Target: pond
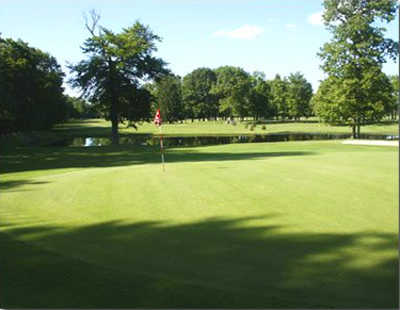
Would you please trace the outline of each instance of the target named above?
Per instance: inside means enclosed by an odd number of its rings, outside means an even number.
[[[293,133],[295,134],[279,134],[257,135],[245,135],[223,136],[182,136],[178,137],[168,136],[163,136],[164,147],[189,146],[197,146],[214,145],[238,143],[276,142],[291,141],[321,140],[344,139],[352,137],[348,134],[315,134],[311,133],[307,134],[303,133],[299,134]],[[73,146],[82,147],[105,146],[111,144],[111,139],[108,137],[78,137],[76,138],[64,139],[51,144],[50,146]],[[159,136],[145,135],[120,136],[120,144],[125,145],[148,146],[154,146],[159,145],[160,141]],[[398,140],[399,136],[383,135],[371,135],[363,134],[360,139],[387,140]]]

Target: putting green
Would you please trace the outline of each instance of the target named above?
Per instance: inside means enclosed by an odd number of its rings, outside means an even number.
[[[0,182],[0,233],[2,280],[13,284],[2,289],[1,307],[130,307],[249,308],[394,307],[398,306],[398,272],[397,243],[398,221],[398,172],[396,147],[342,145],[340,141],[243,144],[167,150],[166,172],[162,171],[156,149],[126,147],[80,148],[22,148],[2,154],[2,166],[6,167]],[[24,299],[17,297],[23,292]]]

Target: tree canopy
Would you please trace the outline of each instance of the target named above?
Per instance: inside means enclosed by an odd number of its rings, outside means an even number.
[[[64,74],[61,69],[55,58],[44,52],[36,48],[30,47],[27,43],[20,40],[4,39],[0,37],[0,132],[5,132],[23,130],[35,130],[48,129],[57,122],[64,120],[66,112],[66,103],[62,85]]]
[[[236,116],[243,117],[249,114],[249,109],[250,91],[252,86],[250,76],[246,71],[239,67],[227,66],[216,68],[217,81],[213,88],[212,92],[216,95],[219,100],[219,109],[222,114],[228,116]]]
[[[182,88],[180,76],[168,75],[161,79],[156,82],[153,88],[152,92],[155,98],[153,109],[153,113],[158,108],[160,108],[161,114],[164,121],[173,122],[180,120],[184,118],[184,111],[182,95]]]
[[[199,68],[184,76],[182,86],[182,92],[185,105],[185,110],[188,117],[193,118],[205,118],[216,117],[218,114],[218,103],[216,95],[212,93],[212,89],[217,80],[215,72],[208,68]]]
[[[306,117],[311,114],[310,103],[313,93],[312,87],[311,85],[300,72],[298,72],[289,75],[288,79],[287,98],[288,114],[290,118],[298,119],[301,117]]]
[[[287,104],[288,96],[288,87],[289,87],[287,79],[285,78],[282,79],[278,73],[273,80],[269,81],[270,86],[271,90],[271,103],[274,108],[276,116],[284,120],[288,115],[288,102]]]
[[[275,111],[272,105],[271,98],[271,89],[269,84],[265,79],[265,73],[255,71],[251,76],[252,86],[250,93],[249,108],[249,112],[256,121],[261,117],[266,118],[271,118],[275,115]]]
[[[390,75],[388,77],[392,85],[393,90],[392,97],[392,101],[388,104],[387,108],[387,112],[389,116],[390,115],[392,119],[395,119],[398,113],[399,105],[399,76],[397,75]]]
[[[112,144],[118,144],[118,123],[126,119],[133,121],[148,117],[145,112],[150,110],[149,93],[140,87],[143,81],[160,78],[164,74],[168,72],[165,68],[166,63],[161,59],[152,55],[157,50],[156,43],[161,41],[160,37],[154,34],[148,27],[138,22],[134,23],[131,27],[125,28],[118,34],[106,28],[98,25],[99,17],[96,13],[91,12],[91,22],[86,21],[86,26],[91,36],[86,40],[81,48],[83,53],[89,55],[87,59],[82,60],[77,64],[69,66],[73,76],[70,81],[73,86],[82,90],[82,95],[102,109],[106,119],[110,119],[112,124]]]
[[[333,35],[331,42],[324,44],[319,54],[323,62],[322,68],[329,76],[327,81],[321,84],[323,88],[314,100],[315,112],[325,121],[335,120],[352,126],[354,137],[359,136],[361,125],[371,121],[375,121],[383,117],[384,106],[388,99],[388,93],[393,92],[387,78],[382,72],[382,65],[388,57],[396,59],[398,43],[384,37],[385,29],[376,25],[376,21],[389,22],[394,19],[397,6],[395,0],[324,0],[325,11],[323,17],[325,24]],[[332,94],[331,98],[325,93],[329,90]]]

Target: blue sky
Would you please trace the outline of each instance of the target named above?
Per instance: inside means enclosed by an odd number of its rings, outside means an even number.
[[[267,78],[272,78],[278,73],[285,76],[300,70],[311,83],[315,91],[324,75],[319,67],[320,61],[316,54],[321,46],[330,39],[330,34],[320,22],[318,17],[322,9],[322,0],[92,0],[0,0],[0,31],[3,37],[22,40],[55,56],[66,72],[66,62],[77,63],[83,56],[79,47],[88,35],[84,25],[83,13],[93,9],[101,14],[100,24],[117,32],[138,20],[147,25],[164,40],[158,44],[158,55],[169,63],[169,67],[173,72],[182,76],[199,67],[215,68],[224,65],[240,66],[249,72],[257,70],[265,73]],[[398,40],[397,19],[390,24],[386,25],[388,37]],[[383,66],[387,74],[396,74],[398,66],[393,62],[389,62]],[[73,94],[71,90],[67,87],[67,92]]]

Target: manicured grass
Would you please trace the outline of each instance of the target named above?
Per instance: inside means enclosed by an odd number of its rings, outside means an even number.
[[[351,128],[346,126],[332,126],[315,121],[303,122],[274,123],[266,122],[266,129],[262,129],[263,124],[258,124],[252,131],[249,126],[245,127],[248,122],[239,122],[235,125],[226,124],[222,121],[211,121],[207,122],[199,121],[192,122],[187,120],[183,123],[176,123],[172,124],[164,123],[162,127],[162,133],[166,135],[224,135],[247,134],[293,133],[330,133],[351,134]],[[111,131],[110,126],[110,122],[98,119],[92,119],[90,120],[74,120],[57,126],[55,132],[65,135],[76,136],[109,136]],[[398,135],[398,125],[395,121],[394,123],[384,122],[386,123],[363,126],[360,133]],[[141,123],[136,130],[120,124],[120,134],[130,134],[134,133],[143,134],[160,134],[159,129],[151,123]]]
[[[398,185],[397,148],[343,145],[339,141],[305,142],[245,144],[166,150],[166,173],[161,170],[157,148],[136,148],[127,146],[92,148],[21,148],[1,152],[0,196],[0,306],[6,308],[180,308],[395,308],[399,306],[397,233],[398,229]]]

